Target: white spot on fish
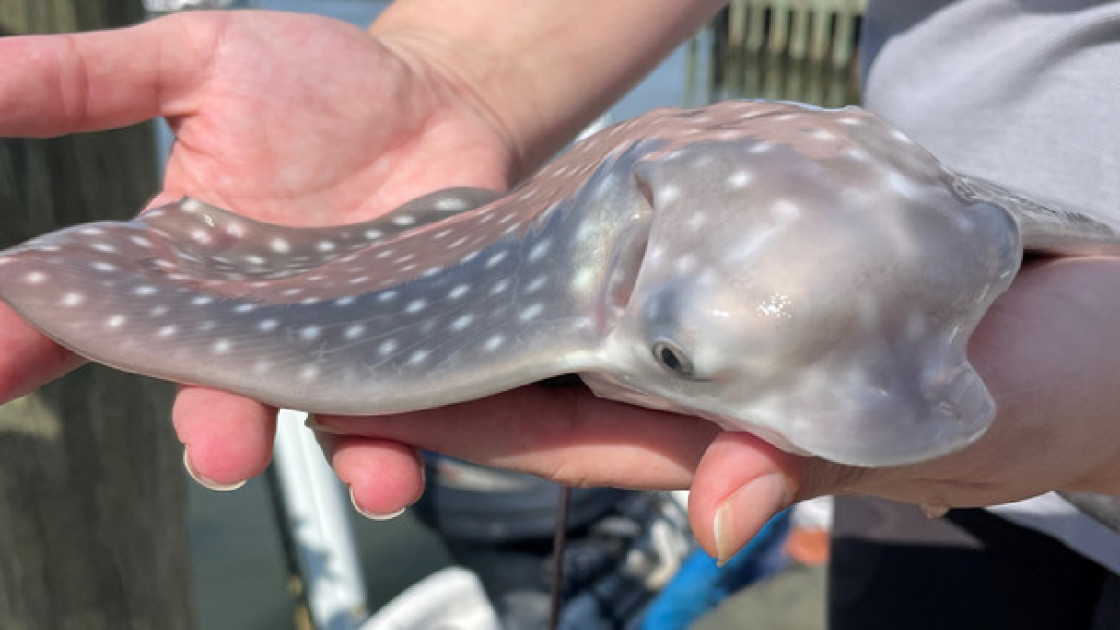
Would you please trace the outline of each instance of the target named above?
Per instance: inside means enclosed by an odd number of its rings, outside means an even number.
[[[327,240],[322,240],[317,245],[317,249],[321,252],[330,252],[336,250],[336,245],[333,241]]]
[[[192,298],[191,303],[193,305],[200,306],[209,305],[214,301],[212,297],[205,295],[200,295]]]
[[[142,236],[138,235],[134,235],[130,237],[131,241],[138,246],[148,248],[152,246],[151,242],[146,238]]]
[[[353,304],[355,300],[355,296],[345,296],[335,300],[334,303],[337,306],[344,307]]]
[[[277,237],[270,241],[270,247],[274,253],[285,254],[291,251],[290,243],[285,239]]]
[[[158,293],[158,288],[154,286],[150,285],[141,285],[134,288],[133,291],[134,295],[145,296],[153,295]]]
[[[503,278],[494,284],[490,291],[491,295],[495,295],[503,292],[507,290],[510,285],[510,280]]]
[[[500,251],[488,258],[485,264],[485,268],[492,268],[500,263],[507,255],[507,251]]]
[[[543,311],[543,305],[539,303],[528,306],[519,313],[519,318],[523,321],[529,321],[540,315]]]
[[[115,314],[108,318],[106,322],[106,326],[113,328],[120,328],[127,322],[127,318],[124,316],[119,314]]]
[[[91,246],[92,248],[105,253],[112,253],[116,252],[116,248],[110,244],[104,243],[96,243]]]
[[[263,265],[267,260],[261,256],[253,254],[250,254],[243,257],[246,263],[253,265]]]
[[[250,313],[256,309],[255,305],[251,303],[241,303],[234,307],[233,311],[240,314]]]
[[[504,336],[500,335],[494,335],[487,339],[482,347],[488,352],[496,351],[500,346],[501,347],[505,340]]]
[[[546,276],[539,276],[531,281],[526,287],[525,291],[528,293],[534,292],[540,289],[547,283],[548,279]]]
[[[419,349],[412,352],[408,360],[408,363],[413,364],[419,364],[425,362],[430,354],[429,351],[423,349]]]
[[[344,332],[344,336],[348,339],[353,340],[360,338],[365,334],[366,328],[364,325],[355,324],[347,327]]]
[[[302,367],[298,376],[303,380],[312,380],[318,377],[320,373],[320,367],[314,364],[309,364]]]
[[[913,140],[903,132],[898,129],[891,129],[890,133],[893,138],[897,140],[906,144],[913,144]]]
[[[383,303],[387,303],[391,301],[395,300],[398,294],[397,291],[391,290],[380,292],[377,297],[378,302]]]
[[[447,297],[452,300],[456,300],[461,298],[469,292],[470,288],[469,284],[460,284],[455,287],[449,291]]]
[[[450,326],[451,330],[456,331],[460,331],[466,328],[474,321],[474,317],[470,314],[466,314],[455,319]]]
[[[257,324],[257,328],[263,332],[269,332],[275,330],[279,325],[279,321],[276,319],[270,319],[272,318],[262,320]]]
[[[387,356],[391,354],[396,350],[398,346],[397,342],[393,338],[388,340],[384,341],[378,346],[378,351],[381,356]]]
[[[304,327],[300,331],[300,338],[306,341],[309,341],[318,338],[321,332],[321,327],[312,325]]]
[[[85,297],[83,294],[75,292],[68,292],[62,296],[61,301],[62,305],[69,307],[77,306],[81,304],[85,301]]]
[[[681,191],[679,187],[667,184],[658,188],[655,193],[655,203],[659,205],[663,205],[671,203],[680,197]]]
[[[399,226],[408,226],[414,224],[416,221],[415,217],[405,214],[399,214],[392,217],[391,220],[392,223]]]
[[[686,227],[694,231],[698,230],[706,224],[706,213],[699,210],[697,210],[690,214],[685,223]]]
[[[690,254],[685,254],[676,260],[675,267],[677,272],[681,274],[685,274],[693,272],[698,265],[698,261],[696,257]]]
[[[180,207],[183,212],[190,213],[195,213],[205,209],[205,204],[192,198],[187,198],[181,203]]]
[[[172,337],[178,333],[178,329],[177,326],[171,325],[161,326],[157,333],[157,336],[164,338]]]
[[[411,302],[406,306],[405,311],[410,314],[414,314],[418,313],[422,311],[426,308],[427,304],[426,300],[422,299],[416,299]]]
[[[45,273],[37,271],[28,272],[24,277],[25,282],[29,284],[39,284],[45,281],[47,277]]]
[[[232,348],[231,340],[223,338],[223,339],[216,340],[212,346],[212,351],[216,354],[227,354]]]
[[[360,284],[368,281],[371,278],[368,276],[358,276],[360,277],[351,278],[347,283],[354,284]]]
[[[118,268],[116,266],[110,263],[102,261],[97,261],[91,264],[93,269],[103,272],[111,272],[116,270]]]
[[[368,240],[372,241],[382,238],[383,234],[380,230],[374,229],[367,229],[364,233],[364,237]]]
[[[543,257],[549,250],[551,243],[551,239],[544,239],[533,246],[528,256],[528,260],[535,261]]]
[[[896,171],[891,171],[888,175],[888,181],[891,187],[894,191],[911,200],[916,200],[922,198],[922,187],[914,180]]]
[[[750,184],[753,180],[754,176],[750,171],[741,170],[733,173],[728,177],[727,182],[730,188],[742,188]]]
[[[149,310],[149,315],[153,317],[162,317],[170,312],[170,308],[166,305],[159,305],[154,307]]]
[[[801,209],[795,202],[785,199],[780,199],[775,202],[771,208],[771,212],[774,217],[783,221],[788,221],[796,219],[801,215]]]

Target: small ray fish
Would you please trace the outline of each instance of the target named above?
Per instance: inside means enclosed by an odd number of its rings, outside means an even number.
[[[964,355],[968,338],[990,305],[1013,282],[1025,249],[1074,255],[1120,254],[1118,227],[1086,214],[1040,203],[981,179],[955,174],[885,121],[859,108],[825,110],[789,103],[737,101],[688,110],[659,109],[598,133],[561,155],[509,194],[460,187],[432,193],[368,223],[304,229],[259,223],[190,198],[155,209],[131,221],[86,224],[47,234],[0,254],[0,297],[46,334],[83,356],[128,371],[234,391],[274,405],[324,413],[368,415],[428,408],[477,398],[557,375],[576,373],[600,396],[709,418],[726,429],[750,431],[782,448],[853,465],[878,466],[920,461],[960,449],[982,434],[995,415],[995,403]]]

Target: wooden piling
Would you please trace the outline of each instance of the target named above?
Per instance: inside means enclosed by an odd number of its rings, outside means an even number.
[[[0,407],[0,627],[9,630],[72,629],[194,629],[185,485],[180,448],[172,433],[168,416],[173,393],[169,385],[95,366],[86,366],[30,395]],[[158,182],[153,125],[145,124],[126,129],[45,140],[0,139],[0,246],[9,246],[37,234],[78,222],[131,216],[157,191]],[[141,0],[1,0],[0,26],[6,34],[59,32],[120,26],[144,19]],[[4,59],[5,64],[20,64],[20,59]]]

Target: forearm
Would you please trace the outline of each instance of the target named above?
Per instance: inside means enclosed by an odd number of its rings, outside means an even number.
[[[501,128],[516,153],[515,179],[532,169],[620,96],[725,3],[721,0],[513,0],[397,0],[369,29],[404,56],[429,65]]]
[[[1048,262],[1020,273],[1011,290],[997,302],[974,336],[968,352],[1000,406],[1000,416],[979,446],[982,453],[967,457],[981,469],[973,477],[981,479],[1016,460],[1023,465],[1017,474],[1021,479],[1037,474],[1039,488],[1120,493],[1120,317],[1120,258],[1068,258]]]

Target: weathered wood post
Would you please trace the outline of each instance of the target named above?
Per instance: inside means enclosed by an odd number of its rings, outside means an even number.
[[[0,407],[0,629],[188,629],[194,627],[186,520],[186,496],[180,448],[172,436],[169,420],[172,387],[161,383],[89,365],[31,395]],[[150,124],[117,131],[42,141],[0,139],[0,247],[10,245],[44,231],[81,221],[129,217],[158,189],[154,129]],[[0,0],[0,27],[9,34],[73,31],[119,26],[143,20],[142,0]],[[3,59],[2,64],[19,64],[19,59]]]

